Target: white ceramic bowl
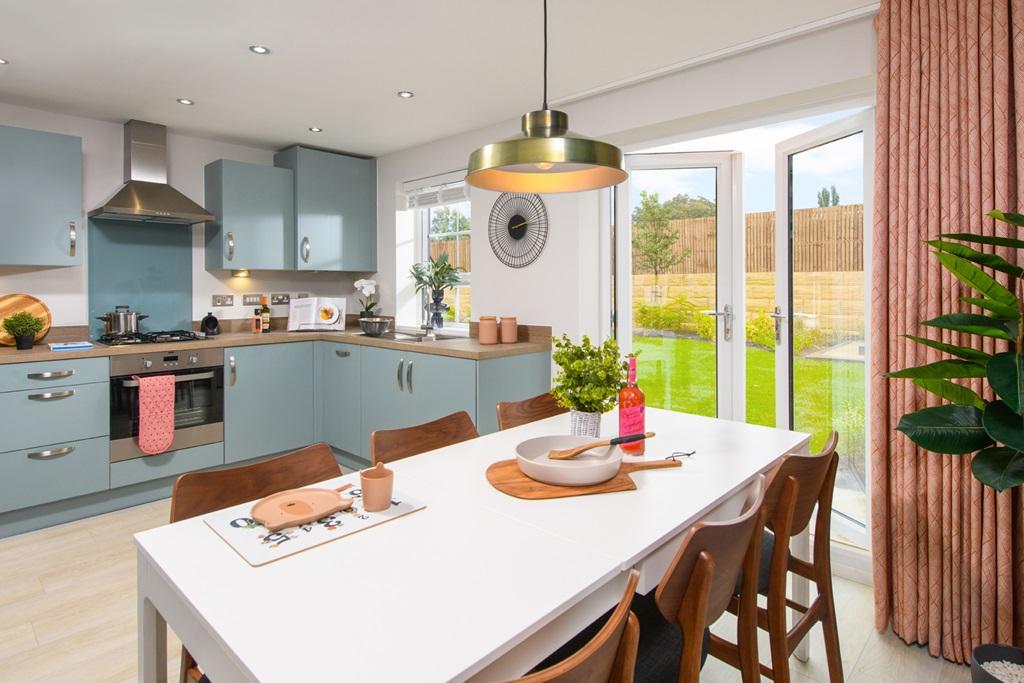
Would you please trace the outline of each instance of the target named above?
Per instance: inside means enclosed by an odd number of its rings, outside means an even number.
[[[516,448],[517,463],[521,471],[530,478],[541,482],[558,485],[575,486],[591,485],[609,480],[618,472],[622,458],[622,451],[616,446],[601,447],[587,451],[571,459],[565,460],[554,460],[547,457],[550,450],[576,447],[597,440],[592,437],[563,435],[538,437],[521,442]]]

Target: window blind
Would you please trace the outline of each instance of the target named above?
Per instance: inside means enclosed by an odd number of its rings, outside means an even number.
[[[399,206],[405,209],[410,209],[440,206],[469,200],[469,188],[464,181],[465,171],[457,171],[437,176],[404,183],[400,195]]]

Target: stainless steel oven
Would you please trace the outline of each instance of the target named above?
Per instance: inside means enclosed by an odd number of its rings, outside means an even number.
[[[151,375],[172,374],[175,378],[175,403],[174,407],[175,429],[174,441],[168,450],[178,450],[223,441],[224,388],[223,377],[223,353],[221,349],[184,349],[171,351],[167,350],[110,357],[110,462],[116,462],[145,456],[136,443],[139,430],[138,391],[139,383],[136,377]]]

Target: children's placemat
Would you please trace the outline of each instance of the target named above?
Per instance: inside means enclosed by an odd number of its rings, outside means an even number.
[[[368,512],[363,509],[360,489],[350,489],[343,494],[355,498],[351,507],[327,516],[315,522],[271,532],[251,518],[252,503],[243,504],[208,514],[204,519],[205,523],[246,561],[253,566],[260,566],[305,550],[364,530],[425,508],[424,504],[396,494],[387,510],[376,512]]]

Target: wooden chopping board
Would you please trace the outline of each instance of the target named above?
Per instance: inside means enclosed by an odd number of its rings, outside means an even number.
[[[530,478],[521,472],[515,459],[494,462],[486,471],[487,480],[498,490],[508,495],[522,499],[537,500],[636,490],[637,486],[628,474],[633,472],[651,469],[673,468],[680,467],[682,463],[677,460],[666,460],[643,462],[623,462],[617,474],[611,479],[601,483],[585,486],[560,486],[543,483]]]
[[[40,341],[50,330],[52,318],[50,309],[39,299],[27,294],[11,294],[0,296],[0,321],[18,312],[27,312],[44,320],[44,327],[35,335],[35,342]],[[15,346],[15,339],[0,325],[0,345]]]

